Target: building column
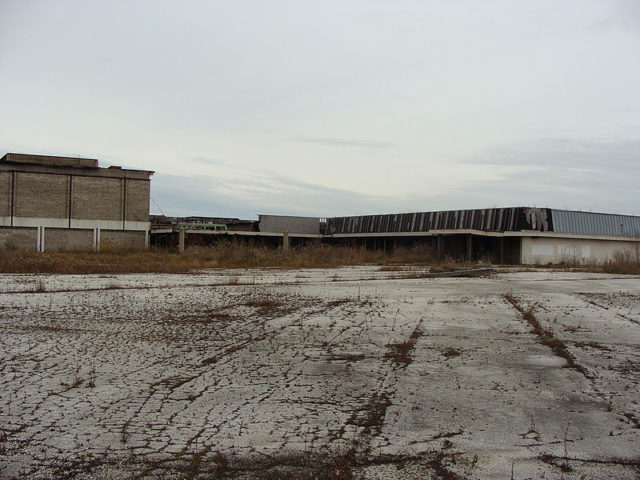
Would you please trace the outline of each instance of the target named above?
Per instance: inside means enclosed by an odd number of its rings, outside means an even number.
[[[500,237],[499,242],[499,262],[500,264],[504,264],[504,237]]]
[[[466,260],[471,263],[472,257],[472,236],[470,233],[467,237],[466,242]]]
[[[288,231],[284,231],[283,234],[283,251],[284,253],[288,252],[289,248],[289,233]]]
[[[437,255],[438,259],[442,259],[444,256],[444,246],[443,235],[439,234],[437,236]]]
[[[180,229],[178,233],[179,233],[178,251],[180,255],[184,253],[185,245],[185,231],[184,229]]]

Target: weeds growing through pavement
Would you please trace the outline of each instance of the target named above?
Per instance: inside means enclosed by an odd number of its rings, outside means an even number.
[[[406,368],[412,361],[412,353],[415,347],[415,345],[418,339],[422,334],[422,332],[418,326],[412,333],[408,340],[403,342],[386,344],[389,350],[384,356],[385,358],[390,359],[396,363]]]
[[[445,349],[442,353],[444,357],[448,359],[454,357],[461,355],[461,351],[457,349],[449,347]]]
[[[46,292],[46,288],[42,279],[38,278],[36,281],[34,289],[35,294],[36,293],[42,293]]]
[[[365,407],[359,414],[354,414],[347,422],[347,424],[355,425],[363,428],[363,434],[370,436],[374,436],[379,435],[384,422],[385,415],[388,408],[392,403],[387,393],[374,393]]]
[[[536,334],[540,342],[551,349],[555,354],[563,358],[567,361],[567,367],[572,368],[589,378],[589,372],[576,361],[575,357],[570,353],[565,342],[555,336],[553,330],[544,328],[534,315],[536,304],[533,304],[530,308],[525,310],[511,293],[503,294],[503,298],[515,308],[529,324],[532,328],[532,333]]]

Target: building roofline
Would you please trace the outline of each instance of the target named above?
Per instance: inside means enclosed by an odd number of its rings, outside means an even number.
[[[427,210],[404,212],[375,213],[369,214],[341,215],[325,217],[328,218],[354,218],[375,216],[398,215],[405,215],[429,213],[442,213],[474,211],[502,210],[519,209],[546,210],[560,212],[585,213],[588,214],[605,215],[640,218],[640,215],[635,215],[615,213],[600,212],[583,210],[562,209],[550,207],[536,207],[521,205],[516,206],[498,206],[483,208],[466,208],[456,209],[434,210]]]
[[[109,170],[115,173],[116,171],[143,173],[150,176],[154,174],[154,171],[123,168],[118,166],[100,167],[97,159],[77,157],[60,156],[29,154],[7,152],[0,160],[0,164],[13,165],[20,165],[32,167],[39,167],[49,169],[85,169],[104,171]]]

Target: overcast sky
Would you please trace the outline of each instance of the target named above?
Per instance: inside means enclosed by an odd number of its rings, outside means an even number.
[[[0,0],[0,151],[94,157],[102,164],[153,170],[151,213],[255,218],[258,213],[328,216],[502,206],[542,206],[640,215],[640,0],[381,1],[369,0],[311,1],[180,1]]]

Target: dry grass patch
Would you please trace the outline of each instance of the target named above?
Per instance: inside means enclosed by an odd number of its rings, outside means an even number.
[[[79,252],[37,253],[33,252],[0,250],[0,273],[43,273],[66,274],[125,273],[183,273],[195,268],[201,268],[206,266],[203,262],[173,254],[152,251],[138,252]]]
[[[601,267],[604,273],[633,274],[640,275],[640,251],[637,247],[632,249],[615,253],[612,260],[608,262]]]
[[[188,248],[183,255],[161,250],[135,251],[68,252],[42,253],[19,251],[0,250],[0,273],[54,273],[58,274],[131,273],[185,273],[194,269],[215,268],[259,268],[268,267],[296,269],[301,268],[329,268],[350,265],[375,264],[382,265],[432,262],[430,251],[422,248],[396,249],[392,254],[358,247],[316,245],[294,248],[285,254],[279,249],[248,245],[244,243],[231,241],[222,241],[213,246]]]
[[[640,275],[640,244],[636,244],[630,248],[618,251],[613,254],[611,259],[603,263],[595,263],[585,262],[575,259],[561,262],[556,268],[572,271],[583,271],[593,273],[628,274],[635,275]]]

